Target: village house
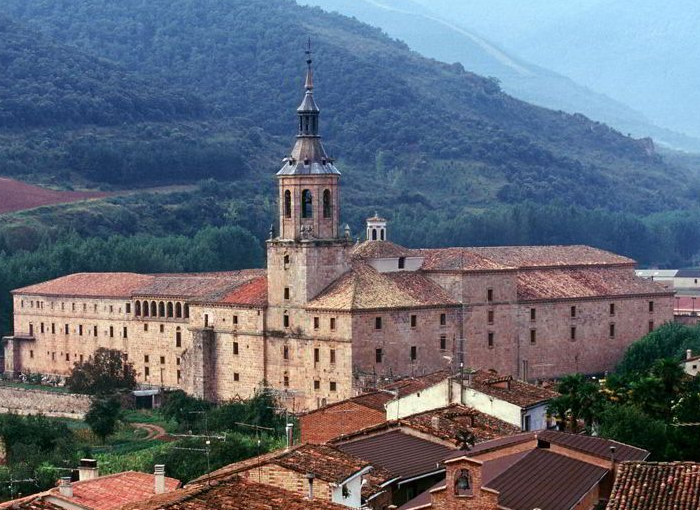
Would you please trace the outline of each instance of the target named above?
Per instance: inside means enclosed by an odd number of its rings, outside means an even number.
[[[362,390],[392,379],[469,366],[489,370],[524,381],[556,377],[573,372],[600,373],[612,369],[631,343],[673,318],[673,292],[660,284],[634,275],[634,260],[588,246],[546,246],[409,249],[390,242],[387,221],[376,215],[367,221],[366,240],[358,243],[341,223],[340,172],[321,144],[318,106],[314,98],[313,74],[309,58],[303,100],[297,110],[298,130],[295,144],[277,174],[279,212],[277,225],[267,242],[267,269],[197,274],[79,273],[13,290],[14,334],[4,339],[4,366],[6,374],[36,373],[67,377],[75,364],[88,359],[100,347],[122,350],[135,366],[141,385],[181,389],[212,402],[251,397],[263,382],[293,411],[310,410],[355,396]]]
[[[693,376],[697,376],[700,369],[698,368],[700,365],[700,355],[694,355],[691,349],[686,350],[686,358],[681,362],[681,366],[686,374]]]

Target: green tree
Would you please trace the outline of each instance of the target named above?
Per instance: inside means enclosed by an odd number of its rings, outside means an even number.
[[[648,373],[658,360],[669,358],[679,361],[683,358],[687,349],[691,349],[695,351],[700,351],[700,328],[688,326],[677,323],[666,323],[630,346],[626,351],[616,370],[621,376],[630,377],[636,375]]]
[[[602,408],[605,400],[598,383],[588,380],[581,374],[564,376],[557,387],[562,396],[553,399],[549,406],[548,411],[559,418],[564,427],[576,433],[579,429],[579,422],[583,421],[587,430],[591,430]]]
[[[97,395],[104,395],[123,390],[133,390],[136,386],[136,373],[132,363],[127,361],[125,354],[118,350],[103,348],[98,348],[93,357],[81,363],[76,363],[66,382],[67,387],[73,392]]]
[[[91,403],[89,410],[84,419],[94,434],[100,438],[104,444],[107,438],[115,432],[122,414],[121,404],[117,398],[112,396],[104,398],[94,398]]]
[[[669,431],[669,426],[661,420],[650,417],[637,407],[631,404],[621,405],[608,404],[600,416],[600,424],[598,432],[600,436],[643,448],[651,452],[653,460],[661,461],[676,458],[679,453],[672,444],[673,431]]]

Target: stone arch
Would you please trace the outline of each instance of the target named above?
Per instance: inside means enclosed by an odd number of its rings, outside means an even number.
[[[377,229],[373,227],[371,235],[373,241],[376,241],[377,239]]]
[[[181,303],[177,302],[175,306],[175,317],[178,318],[182,318],[182,307]]]
[[[170,318],[174,317],[174,311],[173,304],[172,302],[168,302],[167,305],[167,317]]]
[[[135,315],[137,316],[141,316],[141,303],[138,299],[135,303],[134,310]]]
[[[331,192],[328,188],[323,191],[323,218],[332,218],[332,197]]]
[[[149,309],[149,304],[147,301],[143,301],[142,308],[142,312],[144,317],[148,317],[150,316]]]
[[[184,318],[189,318],[189,306],[186,302],[184,305]]]
[[[158,313],[158,307],[156,301],[152,301],[150,304],[150,315],[153,317],[157,317]]]
[[[312,191],[308,189],[304,189],[302,192],[301,211],[301,218],[313,218],[313,195]]]
[[[165,303],[162,301],[160,301],[158,307],[158,316],[160,317],[164,317],[166,316],[165,307]]]
[[[292,202],[291,191],[289,190],[285,190],[284,195],[284,217],[287,218],[291,218],[292,214]]]
[[[457,496],[470,496],[473,494],[472,479],[469,470],[465,469],[459,470],[454,478],[454,494]]]

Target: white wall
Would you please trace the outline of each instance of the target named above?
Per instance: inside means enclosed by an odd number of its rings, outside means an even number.
[[[403,397],[397,400],[392,400],[387,403],[386,408],[386,412],[387,420],[394,420],[415,414],[447,406],[451,403],[448,394],[449,389],[448,380],[445,380],[424,390]]]
[[[694,359],[696,360],[687,361],[683,362],[683,368],[686,373],[693,376],[697,376],[700,371],[700,359]]]
[[[541,430],[547,428],[547,403],[545,403],[535,407],[529,408],[525,413],[523,417],[523,429],[525,423],[524,416],[530,416],[530,430]]]
[[[343,497],[342,490],[342,485],[337,487],[332,490],[332,502],[352,508],[361,508],[361,499],[362,477],[363,476],[359,475],[351,479],[345,484],[348,488],[350,492],[349,496],[347,498]]]
[[[423,257],[405,257],[405,265],[403,269],[398,269],[398,257],[396,258],[383,258],[373,259],[369,261],[369,264],[379,272],[385,273],[386,272],[409,271],[416,271],[421,268],[423,261]]]

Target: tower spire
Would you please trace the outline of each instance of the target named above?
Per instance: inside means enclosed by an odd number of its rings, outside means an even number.
[[[308,92],[313,90],[313,84],[312,53],[311,40],[309,37],[307,45],[307,50],[304,52],[307,56],[306,64],[307,62],[307,71],[305,83],[305,88]]]

